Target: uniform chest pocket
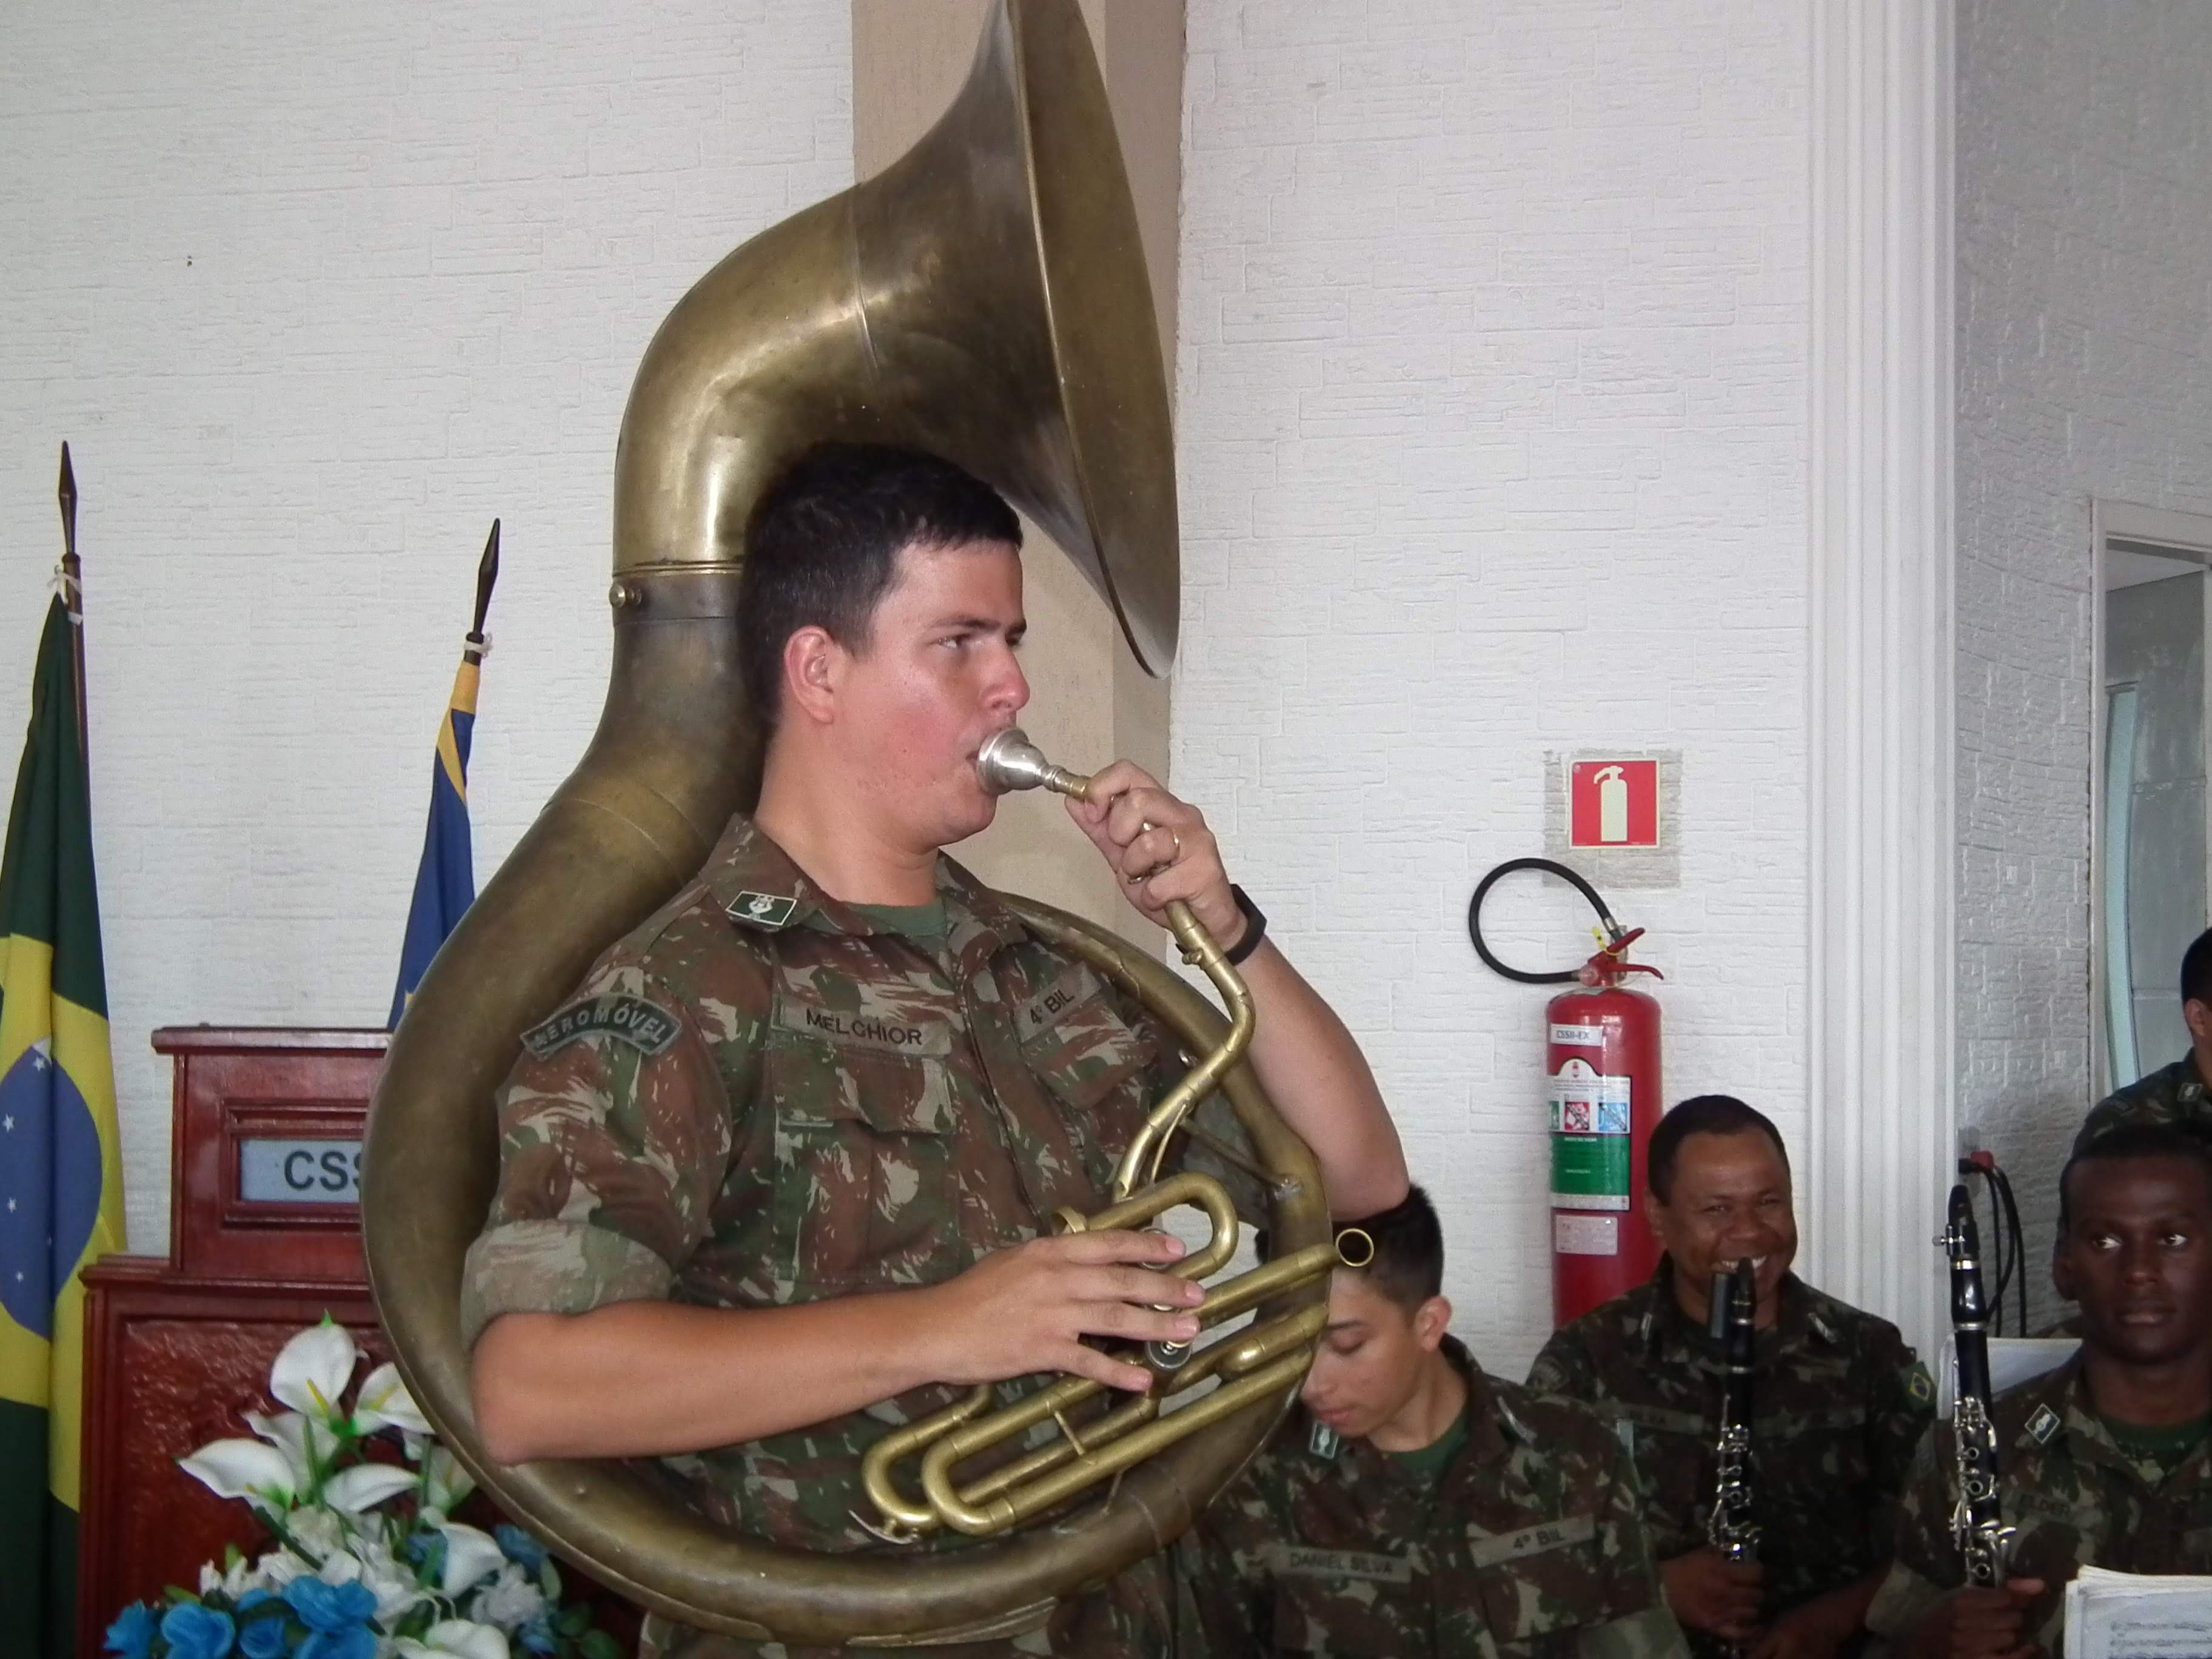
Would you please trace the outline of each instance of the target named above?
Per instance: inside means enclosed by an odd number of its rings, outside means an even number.
[[[1851,1406],[1824,1411],[1782,1414],[1754,1423],[1755,1473],[1762,1518],[1779,1522],[1792,1536],[1775,1539],[1784,1554],[1821,1553],[1849,1540],[1839,1517],[1862,1513],[1875,1477],[1868,1444],[1869,1419],[1863,1407]],[[1888,1553],[1888,1540],[1857,1539],[1860,1547],[1885,1557]]]
[[[773,1207],[778,1301],[806,1302],[860,1290],[940,1283],[969,1264],[960,1224],[958,1176],[951,1148],[953,1121],[946,1060],[931,1052],[907,1054],[857,1043],[825,1041],[779,1028],[770,1038],[765,1073],[775,1115]]]
[[[1590,1515],[1543,1521],[1507,1534],[1468,1534],[1468,1547],[1476,1574],[1483,1614],[1494,1640],[1503,1645],[1605,1621],[1612,1589]]]
[[[1058,1103],[1086,1157],[1094,1182],[1103,1183],[1150,1109],[1146,1088],[1156,1052],[1154,1042],[1132,1028],[1118,1014],[1103,982],[1086,963],[1072,963],[1051,983],[1017,1007],[1015,1019],[1025,1064]]]

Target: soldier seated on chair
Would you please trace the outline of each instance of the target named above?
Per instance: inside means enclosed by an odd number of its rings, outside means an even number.
[[[2182,1016],[2191,1038],[2191,1050],[2174,1061],[2114,1091],[2094,1108],[2077,1134],[2074,1149],[2078,1154],[2092,1139],[2125,1123],[2176,1123],[2212,1139],[2212,928],[2197,937],[2183,956],[2179,976]]]
[[[2060,1368],[2006,1391],[1994,1403],[2002,1521],[2017,1530],[2004,1588],[1968,1590],[1951,1529],[1955,1481],[1950,1425],[1940,1423],[1921,1445],[1901,1508],[1895,1564],[1869,1613],[1869,1623],[1909,1655],[1974,1658],[2063,1651],[2064,1587],[2084,1565],[2143,1574],[2212,1573],[2212,1151],[2198,1135],[2177,1124],[2118,1125],[2075,1152],[2061,1177],[2059,1232],[2051,1267],[2059,1293],[2080,1304],[2081,1352]]]
[[[1790,1164],[1778,1130],[1763,1114],[1733,1097],[1705,1096],[1682,1102],[1662,1117],[1647,1151],[1646,1216],[1666,1249],[1650,1281],[1558,1330],[1531,1370],[1530,1386],[1589,1402],[1631,1448],[1669,1604],[1700,1656],[1743,1650],[1753,1659],[1826,1659],[1864,1646],[1863,1613],[1887,1567],[1897,1501],[1914,1447],[1933,1416],[1933,1384],[1895,1326],[1810,1287],[1789,1271],[1796,1249]],[[1721,1344],[1707,1330],[1712,1273],[1747,1257],[1758,1266],[1753,1395],[1753,1522],[1760,1528],[1757,1564],[1730,1563],[1707,1542],[1706,1522],[1716,1484],[1715,1435],[1723,1386]]]
[[[1334,1273],[1324,1340],[1296,1412],[1247,1474],[1207,1510],[1180,1553],[1209,1650],[1217,1656],[1363,1652],[1401,1656],[1492,1655],[1514,1659],[1580,1655],[1657,1659],[1683,1654],[1681,1634],[1662,1604],[1627,1463],[1610,1431],[1583,1408],[1486,1375],[1446,1329],[1452,1307],[1440,1292],[1443,1249],[1438,1220],[1426,1194],[1416,1185],[1401,1206],[1355,1224],[1373,1239],[1371,1260]]]

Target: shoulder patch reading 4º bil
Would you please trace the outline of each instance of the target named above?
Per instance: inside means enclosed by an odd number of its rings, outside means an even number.
[[[523,1034],[522,1043],[532,1056],[542,1060],[571,1042],[588,1036],[605,1035],[622,1042],[648,1055],[658,1055],[673,1044],[679,1029],[676,1014],[655,1003],[629,995],[606,994],[571,1005]]]

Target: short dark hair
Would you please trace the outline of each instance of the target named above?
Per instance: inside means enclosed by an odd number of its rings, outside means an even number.
[[[1353,1271],[1362,1272],[1378,1291],[1411,1313],[1429,1299],[1442,1293],[1443,1251],[1440,1219],[1429,1196],[1422,1187],[1413,1183],[1401,1203],[1377,1214],[1339,1225],[1340,1249],[1356,1259],[1358,1239],[1344,1241],[1342,1232],[1353,1227],[1366,1233],[1373,1244],[1371,1258]]]
[[[1020,521],[996,491],[954,464],[921,452],[880,445],[824,443],[804,453],[761,498],[748,525],[738,597],[738,668],[743,686],[763,733],[773,731],[780,711],[783,648],[793,634],[804,627],[819,626],[848,650],[865,651],[875,609],[894,580],[898,552],[909,546],[939,550],[980,541],[1021,546]]]
[[[1756,1131],[1767,1136],[1781,1158],[1786,1174],[1790,1169],[1789,1154],[1778,1127],[1763,1114],[1737,1097],[1715,1094],[1686,1098],[1663,1115],[1649,1143],[1646,1156],[1647,1182],[1660,1204],[1668,1203],[1681,1146],[1690,1136],[1699,1133],[1731,1135]]]
[[[2058,1231],[2063,1239],[2071,1224],[2070,1183],[2076,1169],[2086,1164],[2157,1159],[2177,1159],[2196,1164],[2205,1177],[2208,1201],[2212,1203],[2212,1143],[2203,1132],[2176,1123],[2121,1123],[2074,1152],[2063,1168],[2059,1180]]]
[[[2182,961],[2179,977],[2180,994],[2184,1001],[2195,1000],[2212,1005],[2212,928],[2209,928],[2198,935],[2185,951]]]

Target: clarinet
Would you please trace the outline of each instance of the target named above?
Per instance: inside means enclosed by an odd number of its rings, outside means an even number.
[[[1955,1358],[1956,1395],[1953,1417],[1957,1498],[1952,1516],[1952,1531],[1969,1586],[1993,1588],[2002,1584],[2016,1530],[2003,1524],[2000,1504],[1998,1449],[1992,1416],[1987,1344],[1987,1318],[1981,1280],[1977,1226],[1966,1187],[1961,1182],[1950,1190],[1947,1231],[1936,1242],[1948,1252]]]
[[[1713,1274],[1710,1301],[1711,1330],[1723,1346],[1725,1376],[1717,1431],[1715,1494],[1707,1522],[1707,1539],[1724,1560],[1745,1564],[1757,1561],[1759,1528],[1753,1522],[1752,1448],[1757,1285],[1753,1263],[1747,1259]]]

